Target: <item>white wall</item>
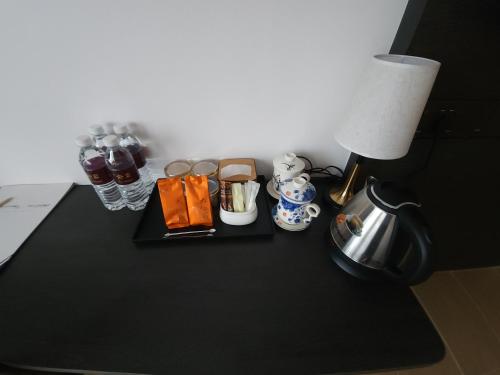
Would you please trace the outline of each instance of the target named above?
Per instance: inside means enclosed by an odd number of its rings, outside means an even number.
[[[86,131],[88,124],[110,121],[135,121],[145,126],[151,136],[161,146],[157,153],[167,159],[241,156],[258,158],[260,172],[268,172],[274,155],[290,150],[308,155],[319,165],[334,164],[344,166],[348,153],[332,141],[332,131],[341,118],[342,112],[354,89],[359,75],[371,55],[389,50],[406,5],[406,0],[60,0],[0,0],[0,184],[68,181],[87,182],[76,161],[77,151],[72,138]]]

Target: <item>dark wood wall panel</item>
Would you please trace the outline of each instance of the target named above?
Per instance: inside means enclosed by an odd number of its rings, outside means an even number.
[[[424,205],[423,209],[433,229],[436,249],[438,269],[449,269],[500,265],[500,259],[500,156],[500,1],[448,0],[428,0],[406,54],[439,60],[442,66],[409,154],[400,160],[388,161],[366,160],[364,173],[402,182],[416,191]],[[405,45],[396,36],[395,45]]]

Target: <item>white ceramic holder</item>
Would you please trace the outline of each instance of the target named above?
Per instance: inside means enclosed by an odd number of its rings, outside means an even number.
[[[221,221],[225,223],[225,224],[238,226],[247,225],[253,223],[257,218],[258,214],[258,210],[256,205],[253,210],[246,212],[231,212],[227,211],[220,207],[220,213],[219,213]]]

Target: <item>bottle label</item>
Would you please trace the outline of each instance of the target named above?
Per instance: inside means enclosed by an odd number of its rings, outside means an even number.
[[[136,167],[134,166],[132,167],[118,171],[113,171],[113,175],[116,183],[120,185],[127,185],[137,181],[139,179],[139,175]]]
[[[98,169],[92,170],[86,170],[87,175],[92,184],[97,185],[107,184],[113,180],[113,176],[109,170],[105,167],[103,167]]]

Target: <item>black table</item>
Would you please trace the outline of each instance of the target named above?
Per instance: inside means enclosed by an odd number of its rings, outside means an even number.
[[[0,362],[27,367],[167,374],[312,374],[408,367],[433,363],[441,359],[444,353],[443,343],[409,288],[363,282],[346,274],[329,260],[326,231],[333,213],[326,209],[306,232],[294,233],[277,230],[273,239],[198,240],[149,245],[136,245],[130,240],[141,214],[128,211],[110,212],[101,207],[91,187],[76,186],[24,244],[17,254],[0,273]],[[321,193],[324,184],[316,181]]]

